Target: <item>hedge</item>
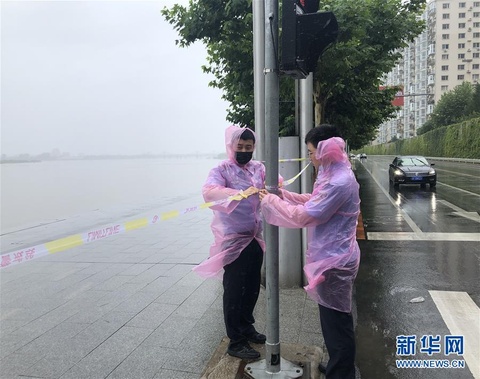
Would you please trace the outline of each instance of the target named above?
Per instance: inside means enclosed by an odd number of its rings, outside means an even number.
[[[373,155],[418,155],[439,157],[480,159],[480,118],[475,118],[463,122],[435,129],[419,136],[408,139],[404,139],[389,143],[377,145],[370,145],[364,147],[355,153],[363,152]]]

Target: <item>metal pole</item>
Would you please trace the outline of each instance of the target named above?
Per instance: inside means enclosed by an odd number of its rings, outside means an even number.
[[[278,48],[278,0],[266,0],[265,7],[265,96],[265,139],[269,142],[265,144],[266,155],[265,159],[267,169],[266,176],[266,187],[269,192],[278,194],[278,158],[279,114],[279,95]],[[267,224],[267,231],[266,280],[267,320],[266,365],[266,371],[270,373],[280,373],[279,310],[279,230],[277,226]]]
[[[297,378],[302,376],[303,370],[280,357],[279,324],[279,227],[266,224],[265,229],[266,244],[267,248],[265,264],[266,268],[267,331],[266,352],[266,359],[245,366],[245,370],[254,378]],[[278,0],[265,0],[265,71],[265,156],[266,174],[265,187],[271,193],[278,194],[279,124],[279,84],[278,49]],[[281,372],[281,362],[287,369]]]
[[[263,70],[265,66],[265,7],[264,0],[253,0],[252,6],[253,20],[253,48],[254,70],[254,105],[255,131],[257,136],[256,147],[256,160],[265,161],[265,79]]]
[[[300,88],[299,90],[300,85],[300,81],[298,80],[294,80],[295,86],[295,127],[294,134],[295,136],[299,136],[300,126],[300,100],[299,102],[300,96]]]
[[[304,142],[306,135],[314,126],[313,107],[313,73],[310,73],[307,78],[299,80],[300,91],[300,137],[301,151],[307,151]],[[303,193],[312,191],[312,186],[313,184],[311,175],[301,175],[301,190]]]
[[[300,151],[305,151],[305,147],[304,142],[306,134],[314,127],[313,106],[313,73],[310,73],[306,79],[298,80],[300,83],[300,140],[301,147]],[[311,193],[313,188],[313,177],[309,168],[305,174],[300,177],[301,181],[301,193]],[[307,248],[307,232],[304,227],[302,230],[302,268],[305,264],[305,256]],[[304,277],[303,284],[306,285],[306,280]]]

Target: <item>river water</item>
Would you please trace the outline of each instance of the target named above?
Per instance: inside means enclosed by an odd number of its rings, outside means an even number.
[[[177,200],[191,197],[193,202],[202,202],[201,189],[210,169],[218,165],[219,159],[186,157],[180,158],[74,160],[47,161],[26,163],[5,163],[0,166],[1,182],[1,197],[0,228],[2,239],[2,253],[10,248],[17,235],[21,241],[13,243],[20,245],[41,227],[48,225],[70,225],[69,232],[77,225],[79,229],[75,233],[82,232],[87,226],[119,221],[158,207],[172,207],[173,211]],[[5,239],[9,240],[9,246],[3,243]],[[195,203],[190,206],[200,205]]]

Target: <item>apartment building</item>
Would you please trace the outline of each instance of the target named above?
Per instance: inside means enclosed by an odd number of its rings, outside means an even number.
[[[386,143],[396,138],[403,139],[414,137],[418,129],[425,123],[442,94],[453,89],[458,85],[465,81],[477,84],[480,80],[480,0],[429,0],[425,11],[421,17],[426,23],[426,30],[403,50],[402,58],[391,72],[384,79],[385,86],[398,85],[403,87],[404,99],[402,108],[397,112],[396,117],[380,125],[377,137],[373,144]]]

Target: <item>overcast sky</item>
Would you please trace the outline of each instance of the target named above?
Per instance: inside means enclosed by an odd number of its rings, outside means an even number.
[[[112,154],[224,152],[224,135],[227,103],[221,99],[221,91],[207,86],[212,77],[202,72],[201,65],[206,63],[205,47],[199,43],[185,49],[175,45],[176,33],[160,14],[160,10],[175,3],[188,4],[188,0],[138,1],[7,1],[1,0],[1,153],[9,155],[24,153],[36,154],[56,149],[73,154]]]

